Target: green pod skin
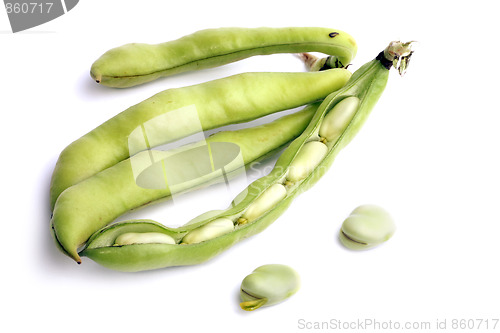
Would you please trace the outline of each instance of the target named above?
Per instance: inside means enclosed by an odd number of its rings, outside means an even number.
[[[53,232],[58,243],[63,251],[76,261],[80,263],[80,258],[77,253],[77,248],[86,241],[94,232],[108,224],[121,215],[133,209],[171,198],[172,192],[171,187],[155,189],[145,188],[138,185],[134,171],[134,165],[142,160],[149,161],[151,154],[161,161],[164,156],[170,156],[170,151],[151,151],[142,152],[111,167],[69,188],[61,194],[55,205],[51,222]],[[239,147],[243,163],[233,163],[225,167],[226,179],[245,170],[243,166],[249,167],[252,163],[265,158],[274,153],[300,135],[307,126],[318,107],[320,102],[312,104],[297,112],[279,118],[275,121],[258,126],[239,130],[218,132],[207,138],[204,143],[211,145],[219,143],[231,143]],[[195,173],[189,178],[194,180],[187,182],[180,188],[176,188],[176,192],[184,192],[222,181],[221,175],[217,173],[212,173],[201,176]],[[199,164],[197,160],[187,160],[186,163]]]
[[[226,250],[239,241],[263,231],[281,215],[289,206],[294,198],[317,182],[330,166],[338,152],[350,141],[360,129],[384,90],[387,82],[390,65],[385,57],[380,55],[375,59],[367,63],[355,72],[347,84],[340,90],[331,94],[323,101],[306,130],[285,149],[269,174],[255,181],[233,201],[231,207],[215,216],[176,228],[169,228],[152,221],[127,221],[111,225],[100,230],[91,237],[80,254],[87,257],[108,268],[123,271],[136,271],[156,269],[165,267],[198,264],[210,259]],[[346,126],[344,131],[335,141],[327,142],[328,151],[325,157],[305,179],[292,183],[287,183],[286,178],[288,168],[304,144],[312,140],[319,140],[318,133],[323,118],[340,100],[353,96],[359,98],[360,102],[357,110]],[[235,230],[219,237],[192,245],[166,244],[139,244],[113,247],[115,237],[123,233],[141,231],[146,232],[152,230],[170,235],[179,242],[186,233],[217,218],[227,218],[235,221]],[[264,214],[252,221],[239,221],[246,209],[267,189],[275,183],[284,183],[287,187],[287,196]]]
[[[244,73],[192,86],[170,89],[157,94],[146,100],[127,109],[75,141],[65,148],[59,156],[51,179],[50,194],[51,209],[53,209],[57,199],[64,190],[97,173],[125,159],[139,151],[170,142],[201,131],[220,127],[225,125],[245,122],[270,114],[302,106],[323,99],[331,92],[340,89],[352,75],[347,69],[339,68],[320,72],[288,73]],[[136,133],[150,123],[154,124],[154,143],[148,133],[148,147],[140,146],[140,142],[132,142],[139,147],[131,146],[130,138],[132,133]],[[140,131],[140,139],[145,140]]]
[[[106,52],[92,64],[90,72],[91,77],[97,82],[105,86],[121,88],[130,87],[154,80],[162,77],[189,71],[216,67],[257,55],[266,55],[280,53],[319,52],[335,56],[345,65],[349,64],[357,52],[357,46],[355,40],[348,34],[342,31],[334,29],[314,27],[291,27],[289,28],[223,28],[202,30],[173,41],[157,44],[133,43],[114,48]]]

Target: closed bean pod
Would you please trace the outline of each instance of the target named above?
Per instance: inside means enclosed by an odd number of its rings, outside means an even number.
[[[80,262],[77,250],[96,231],[115,220],[121,215],[131,210],[166,199],[177,193],[181,193],[228,179],[242,171],[253,163],[269,156],[300,135],[307,126],[320,103],[314,103],[300,111],[281,117],[274,121],[258,126],[232,131],[222,131],[212,135],[202,142],[182,147],[175,151],[167,151],[149,150],[135,155],[69,188],[61,194],[55,205],[51,222],[55,239],[66,254]],[[174,184],[170,174],[177,176],[182,173],[183,180]],[[214,169],[212,163],[219,160],[226,162]],[[214,150],[219,145],[223,145],[223,150],[217,156]],[[231,155],[226,159],[228,150]],[[159,171],[157,165],[163,166]],[[167,172],[169,177],[163,178]],[[224,149],[229,146],[230,150]]]
[[[321,100],[331,92],[340,89],[352,75],[347,69],[337,68],[320,72],[294,73],[244,73],[192,86],[166,90],[125,110],[67,146],[61,153],[58,159],[51,179],[50,192],[51,209],[53,209],[57,199],[64,190],[137,153],[196,133],[230,124],[246,122],[270,114],[298,107]]]
[[[179,228],[170,228],[153,221],[127,221],[110,225],[96,232],[89,240],[80,255],[86,256],[108,268],[124,271],[134,271],[156,269],[171,266],[190,265],[203,262],[219,254],[241,240],[261,232],[277,219],[288,207],[294,198],[317,182],[332,163],[336,155],[358,132],[384,90],[387,82],[389,70],[396,58],[406,60],[412,53],[409,44],[398,43],[391,44],[373,60],[360,67],[342,89],[327,96],[318,109],[305,131],[286,148],[280,156],[273,169],[269,174],[251,183],[248,188],[235,198],[230,207],[219,214]],[[328,151],[319,164],[304,178],[292,184],[286,184],[288,168],[299,154],[301,149],[310,141],[319,140],[318,132],[325,115],[334,110],[340,101],[352,96],[359,99],[358,108],[349,122],[344,124],[344,129],[339,138],[323,143],[328,147]],[[191,230],[219,218],[228,218],[236,223],[233,231],[200,243],[184,245],[158,244],[136,244],[117,248],[111,245],[119,234],[138,229],[145,230],[159,230],[170,235],[179,241]],[[283,199],[251,222],[239,224],[238,221],[255,200],[274,184],[282,184],[286,186],[287,194]]]
[[[240,291],[240,297],[241,301],[240,306],[243,310],[252,311],[258,308],[277,304],[287,299],[296,293],[300,287],[300,278],[297,272],[289,266],[278,264],[269,264],[258,267],[249,275],[244,278],[241,284]]]
[[[106,52],[93,63],[90,72],[91,77],[97,82],[106,86],[123,88],[133,86],[154,80],[158,78],[193,70],[215,67],[257,55],[267,55],[277,53],[319,52],[336,56],[342,64],[348,65],[356,54],[357,48],[356,42],[348,33],[335,29],[312,27],[289,27],[285,28],[223,28],[202,30],[173,41],[157,44],[133,43],[114,48]]]
[[[391,238],[396,229],[393,219],[387,211],[381,207],[374,205],[362,205],[353,210],[349,216],[343,223],[339,235],[341,241],[343,245],[350,249],[359,250],[369,249],[379,245]]]

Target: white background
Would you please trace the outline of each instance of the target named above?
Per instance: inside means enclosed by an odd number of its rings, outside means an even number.
[[[0,10],[0,108],[2,124],[1,183],[3,219],[0,246],[2,311],[0,325],[2,332],[26,332],[30,330],[60,332],[201,332],[210,328],[222,332],[301,332],[317,322],[352,321],[371,319],[383,323],[428,322],[435,328],[437,320],[445,321],[451,333],[453,319],[490,319],[490,331],[500,332],[500,323],[492,330],[493,318],[500,318],[499,234],[500,164],[497,157],[500,140],[498,14],[492,1],[385,1],[311,1],[306,3],[253,0],[245,2],[225,1],[109,1],[85,0],[63,17],[26,31],[12,35],[5,11]],[[79,266],[56,250],[49,232],[50,213],[48,199],[50,177],[59,153],[65,146],[120,111],[164,89],[197,83],[246,71],[305,71],[304,67],[291,55],[258,57],[214,69],[185,74],[123,91],[96,85],[88,75],[91,63],[107,49],[129,42],[157,43],[175,39],[198,30],[226,26],[256,27],[321,26],[344,30],[356,38],[360,49],[350,70],[374,58],[392,39],[420,41],[406,75],[402,79],[393,70],[385,92],[361,132],[339,156],[328,173],[312,189],[297,198],[288,211],[262,233],[244,241],[209,262],[193,267],[173,268],[137,273],[119,273],[102,267],[87,259]],[[294,267],[303,278],[300,292],[282,304],[248,313],[238,307],[238,291],[241,280],[257,266],[268,263],[283,263]],[[367,203],[380,204],[392,213],[399,229],[391,240],[379,248],[363,252],[349,252],[337,242],[337,233],[344,218],[358,205]],[[135,216],[156,219],[166,224],[178,225],[207,210],[225,208],[231,199],[223,187],[215,187],[184,196],[174,203],[138,211]],[[324,331],[339,331],[332,326]]]

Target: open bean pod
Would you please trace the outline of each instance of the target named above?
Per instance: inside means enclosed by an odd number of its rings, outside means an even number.
[[[318,109],[306,130],[285,149],[269,174],[255,181],[245,190],[236,197],[228,209],[208,218],[177,228],[169,228],[153,221],[129,221],[113,224],[98,231],[92,236],[81,254],[109,268],[124,271],[136,271],[154,269],[170,266],[189,265],[203,262],[217,255],[239,241],[262,231],[278,218],[288,207],[296,196],[309,188],[320,179],[332,163],[337,153],[346,146],[360,129],[384,90],[395,57],[408,58],[411,54],[410,46],[398,42],[391,44],[373,60],[367,63],[357,70],[343,88],[327,96]],[[129,245],[115,245],[115,239],[126,232],[156,232],[170,235],[177,244],[146,243]],[[182,245],[184,237],[218,219],[232,220],[233,228],[229,228],[223,233],[196,243]],[[332,111],[335,116],[327,117]]]
[[[55,207],[51,223],[55,238],[63,251],[75,260],[81,262],[76,250],[95,232],[130,210],[171,198],[176,195],[218,182],[228,181],[253,163],[263,159],[279,150],[304,131],[320,103],[313,103],[302,110],[279,118],[274,121],[258,126],[232,131],[220,131],[204,140],[172,150],[150,150],[139,153],[69,188],[61,194]]]

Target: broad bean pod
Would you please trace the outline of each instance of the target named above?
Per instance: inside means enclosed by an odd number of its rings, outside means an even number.
[[[327,170],[340,150],[351,141],[363,124],[384,90],[388,79],[389,70],[394,63],[397,69],[401,69],[400,64],[406,65],[412,53],[409,43],[393,42],[373,60],[360,67],[342,89],[327,96],[318,109],[306,130],[285,149],[269,174],[251,183],[248,188],[236,197],[229,208],[213,216],[176,228],[165,227],[159,223],[148,220],[140,220],[126,221],[110,225],[96,232],[89,240],[80,255],[88,257],[107,268],[123,271],[136,271],[156,269],[165,267],[197,264],[212,258],[241,240],[263,231],[286,210],[294,198],[317,182]],[[234,229],[219,236],[193,244],[181,245],[183,238],[193,230],[206,225],[212,221],[223,218],[233,220]],[[325,116],[330,112],[338,112],[338,108],[345,108],[340,104],[348,98],[357,98],[359,102],[349,118],[343,112],[339,112],[343,120],[343,130],[330,141],[321,136]],[[114,244],[115,239],[122,234],[130,232],[150,232],[167,234],[175,240],[176,244],[145,243],[129,245]],[[308,166],[302,169],[310,170],[300,179],[288,180],[289,170],[309,161],[300,157],[305,146],[317,143],[325,144],[327,148],[325,153],[321,150],[322,157],[312,169]],[[245,213],[263,195],[274,186],[282,186],[287,191],[284,198],[280,194],[271,207],[252,220],[245,217]]]
[[[334,56],[343,64],[348,65],[357,52],[357,46],[355,41],[348,33],[335,29],[312,27],[290,27],[288,28],[230,28],[208,29],[199,31],[176,40],[158,44],[130,43],[107,51],[94,62],[90,71],[91,77],[97,82],[106,86],[123,88],[133,86],[154,80],[158,78],[188,71],[214,67],[226,64],[257,55],[265,55],[280,53],[320,52]]]
[[[185,137],[196,133],[230,124],[246,122],[270,114],[302,106],[322,99],[345,84],[352,74],[348,70],[340,68],[317,72],[291,73],[245,73],[186,87],[165,90],[125,110],[67,146],[61,153],[58,159],[52,176],[50,190],[50,202],[52,210],[57,199],[64,190],[97,173],[141,151]]]
[[[292,140],[300,135],[307,126],[320,103],[313,103],[302,110],[279,118],[274,121],[257,126],[233,131],[220,131],[199,142],[183,146],[175,150],[164,151],[158,150],[150,150],[139,153],[69,188],[61,194],[55,205],[51,222],[53,232],[56,240],[62,250],[76,261],[81,262],[76,250],[96,231],[130,210],[169,198],[175,193],[182,193],[228,179],[239,172],[243,171],[253,163],[265,158],[281,149]],[[182,179],[176,181],[171,177],[178,177],[182,173]],[[169,169],[168,175],[165,168]]]

